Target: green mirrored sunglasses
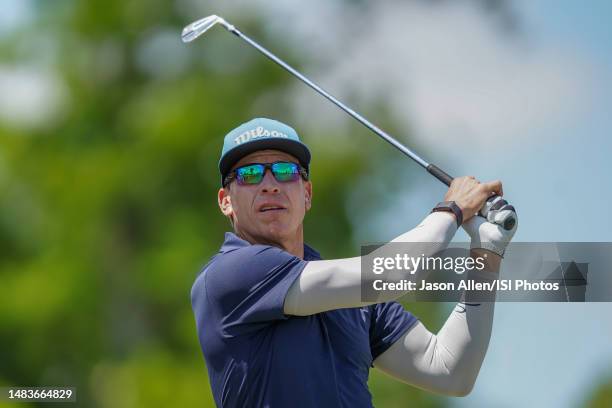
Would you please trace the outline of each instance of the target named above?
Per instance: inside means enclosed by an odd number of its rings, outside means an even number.
[[[270,169],[275,179],[279,182],[284,182],[297,181],[301,175],[304,180],[308,180],[308,172],[297,163],[289,162],[280,161],[272,163],[252,163],[237,168],[229,173],[225,178],[222,186],[225,187],[235,179],[239,185],[255,185],[261,183],[264,177],[266,170]]]

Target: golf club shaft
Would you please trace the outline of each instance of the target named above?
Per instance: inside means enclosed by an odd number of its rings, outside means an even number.
[[[453,180],[451,176],[435,165],[427,162],[422,158],[404,145],[346,105],[282,60],[232,25],[226,23],[222,25],[232,33],[245,41],[255,48],[267,57],[279,65],[316,91],[383,139],[423,167],[431,174],[443,183],[449,186]],[[509,230],[514,227],[516,220],[513,215],[509,214],[501,223],[504,228]],[[494,195],[490,200],[496,197]]]
[[[426,169],[434,176],[447,185],[451,183],[453,178],[436,166],[427,162],[422,158],[397,140],[378,127],[361,115],[343,103],[282,60],[262,46],[234,27],[228,29],[228,30],[248,43],[270,59],[291,73],[303,82],[365,126],[400,151]]]

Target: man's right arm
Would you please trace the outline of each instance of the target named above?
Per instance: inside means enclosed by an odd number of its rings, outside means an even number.
[[[381,291],[376,302],[362,302],[361,297],[361,257],[334,260],[308,262],[301,274],[293,283],[285,297],[283,310],[286,315],[304,316],[335,309],[366,306],[370,304],[387,302],[398,298],[406,292],[398,291]],[[409,250],[414,253],[408,255],[413,257],[430,256],[446,248],[458,228],[454,214],[443,212],[436,212],[427,216],[419,226],[395,238],[392,242],[405,242],[414,243]],[[444,197],[444,201],[455,201],[462,211],[465,222],[475,215],[492,194],[503,195],[501,181],[480,183],[473,177],[460,177],[454,179]],[[424,278],[422,270],[406,272],[406,278],[417,280]],[[384,246],[376,251],[385,251]]]
[[[284,308],[284,314],[304,316],[335,309],[364,306],[375,303],[380,303],[396,299],[404,294],[404,292],[392,291],[384,291],[380,293],[380,298],[375,302],[362,302],[361,295],[362,276],[361,271],[361,257],[308,262],[303,271],[290,288],[285,299]],[[430,256],[446,248],[457,230],[457,223],[454,215],[447,212],[437,212],[428,215],[417,227],[395,238],[392,242],[405,242],[416,243],[411,249],[415,258],[423,255]],[[418,279],[423,278],[418,269],[409,275],[411,279]],[[384,252],[386,245],[377,250]]]

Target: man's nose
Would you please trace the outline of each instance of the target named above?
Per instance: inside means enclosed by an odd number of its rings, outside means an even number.
[[[266,169],[262,182],[261,181],[262,187],[262,192],[271,192],[275,193],[279,192],[279,184],[277,180],[275,178],[270,169]]]

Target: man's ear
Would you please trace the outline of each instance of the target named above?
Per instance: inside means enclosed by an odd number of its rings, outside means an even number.
[[[220,188],[218,192],[218,204],[221,211],[224,215],[231,218],[233,211],[230,194],[229,193],[229,189],[225,188]]]
[[[308,182],[305,182],[305,205],[306,211],[310,210],[312,203],[312,184],[310,181],[306,181]]]

